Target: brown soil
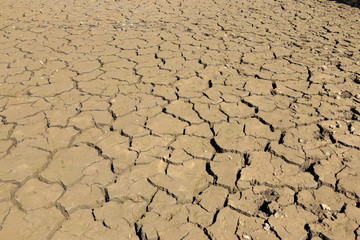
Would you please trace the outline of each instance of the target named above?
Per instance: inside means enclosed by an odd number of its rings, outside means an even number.
[[[360,239],[360,51],[360,9],[334,1],[320,0],[149,0],[110,0],[12,1],[0,0],[0,240],[141,239],[226,239],[284,239]]]

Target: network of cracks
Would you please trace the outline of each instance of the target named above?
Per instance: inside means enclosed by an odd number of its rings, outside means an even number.
[[[211,0],[96,1],[92,0],[8,1],[0,0],[0,147],[0,239],[14,240],[29,239],[197,239],[239,239],[244,240],[267,239],[360,239],[360,175],[360,47],[359,8],[324,0]]]

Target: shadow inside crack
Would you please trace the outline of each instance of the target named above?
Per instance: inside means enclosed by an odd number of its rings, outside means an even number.
[[[360,0],[329,0],[331,1],[335,1],[335,2],[348,5],[352,7],[356,7],[360,9]]]

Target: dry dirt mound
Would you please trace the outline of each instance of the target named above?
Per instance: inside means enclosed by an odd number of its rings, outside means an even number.
[[[332,1],[318,0],[149,0],[104,0],[0,1],[0,240],[137,239],[245,239],[359,239],[360,209],[360,53],[360,9]]]

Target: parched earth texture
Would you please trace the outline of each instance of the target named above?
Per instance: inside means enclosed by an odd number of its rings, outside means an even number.
[[[327,0],[119,0],[68,0],[28,1],[0,0],[0,240],[141,239],[190,239],[295,240],[360,239],[360,8]]]

